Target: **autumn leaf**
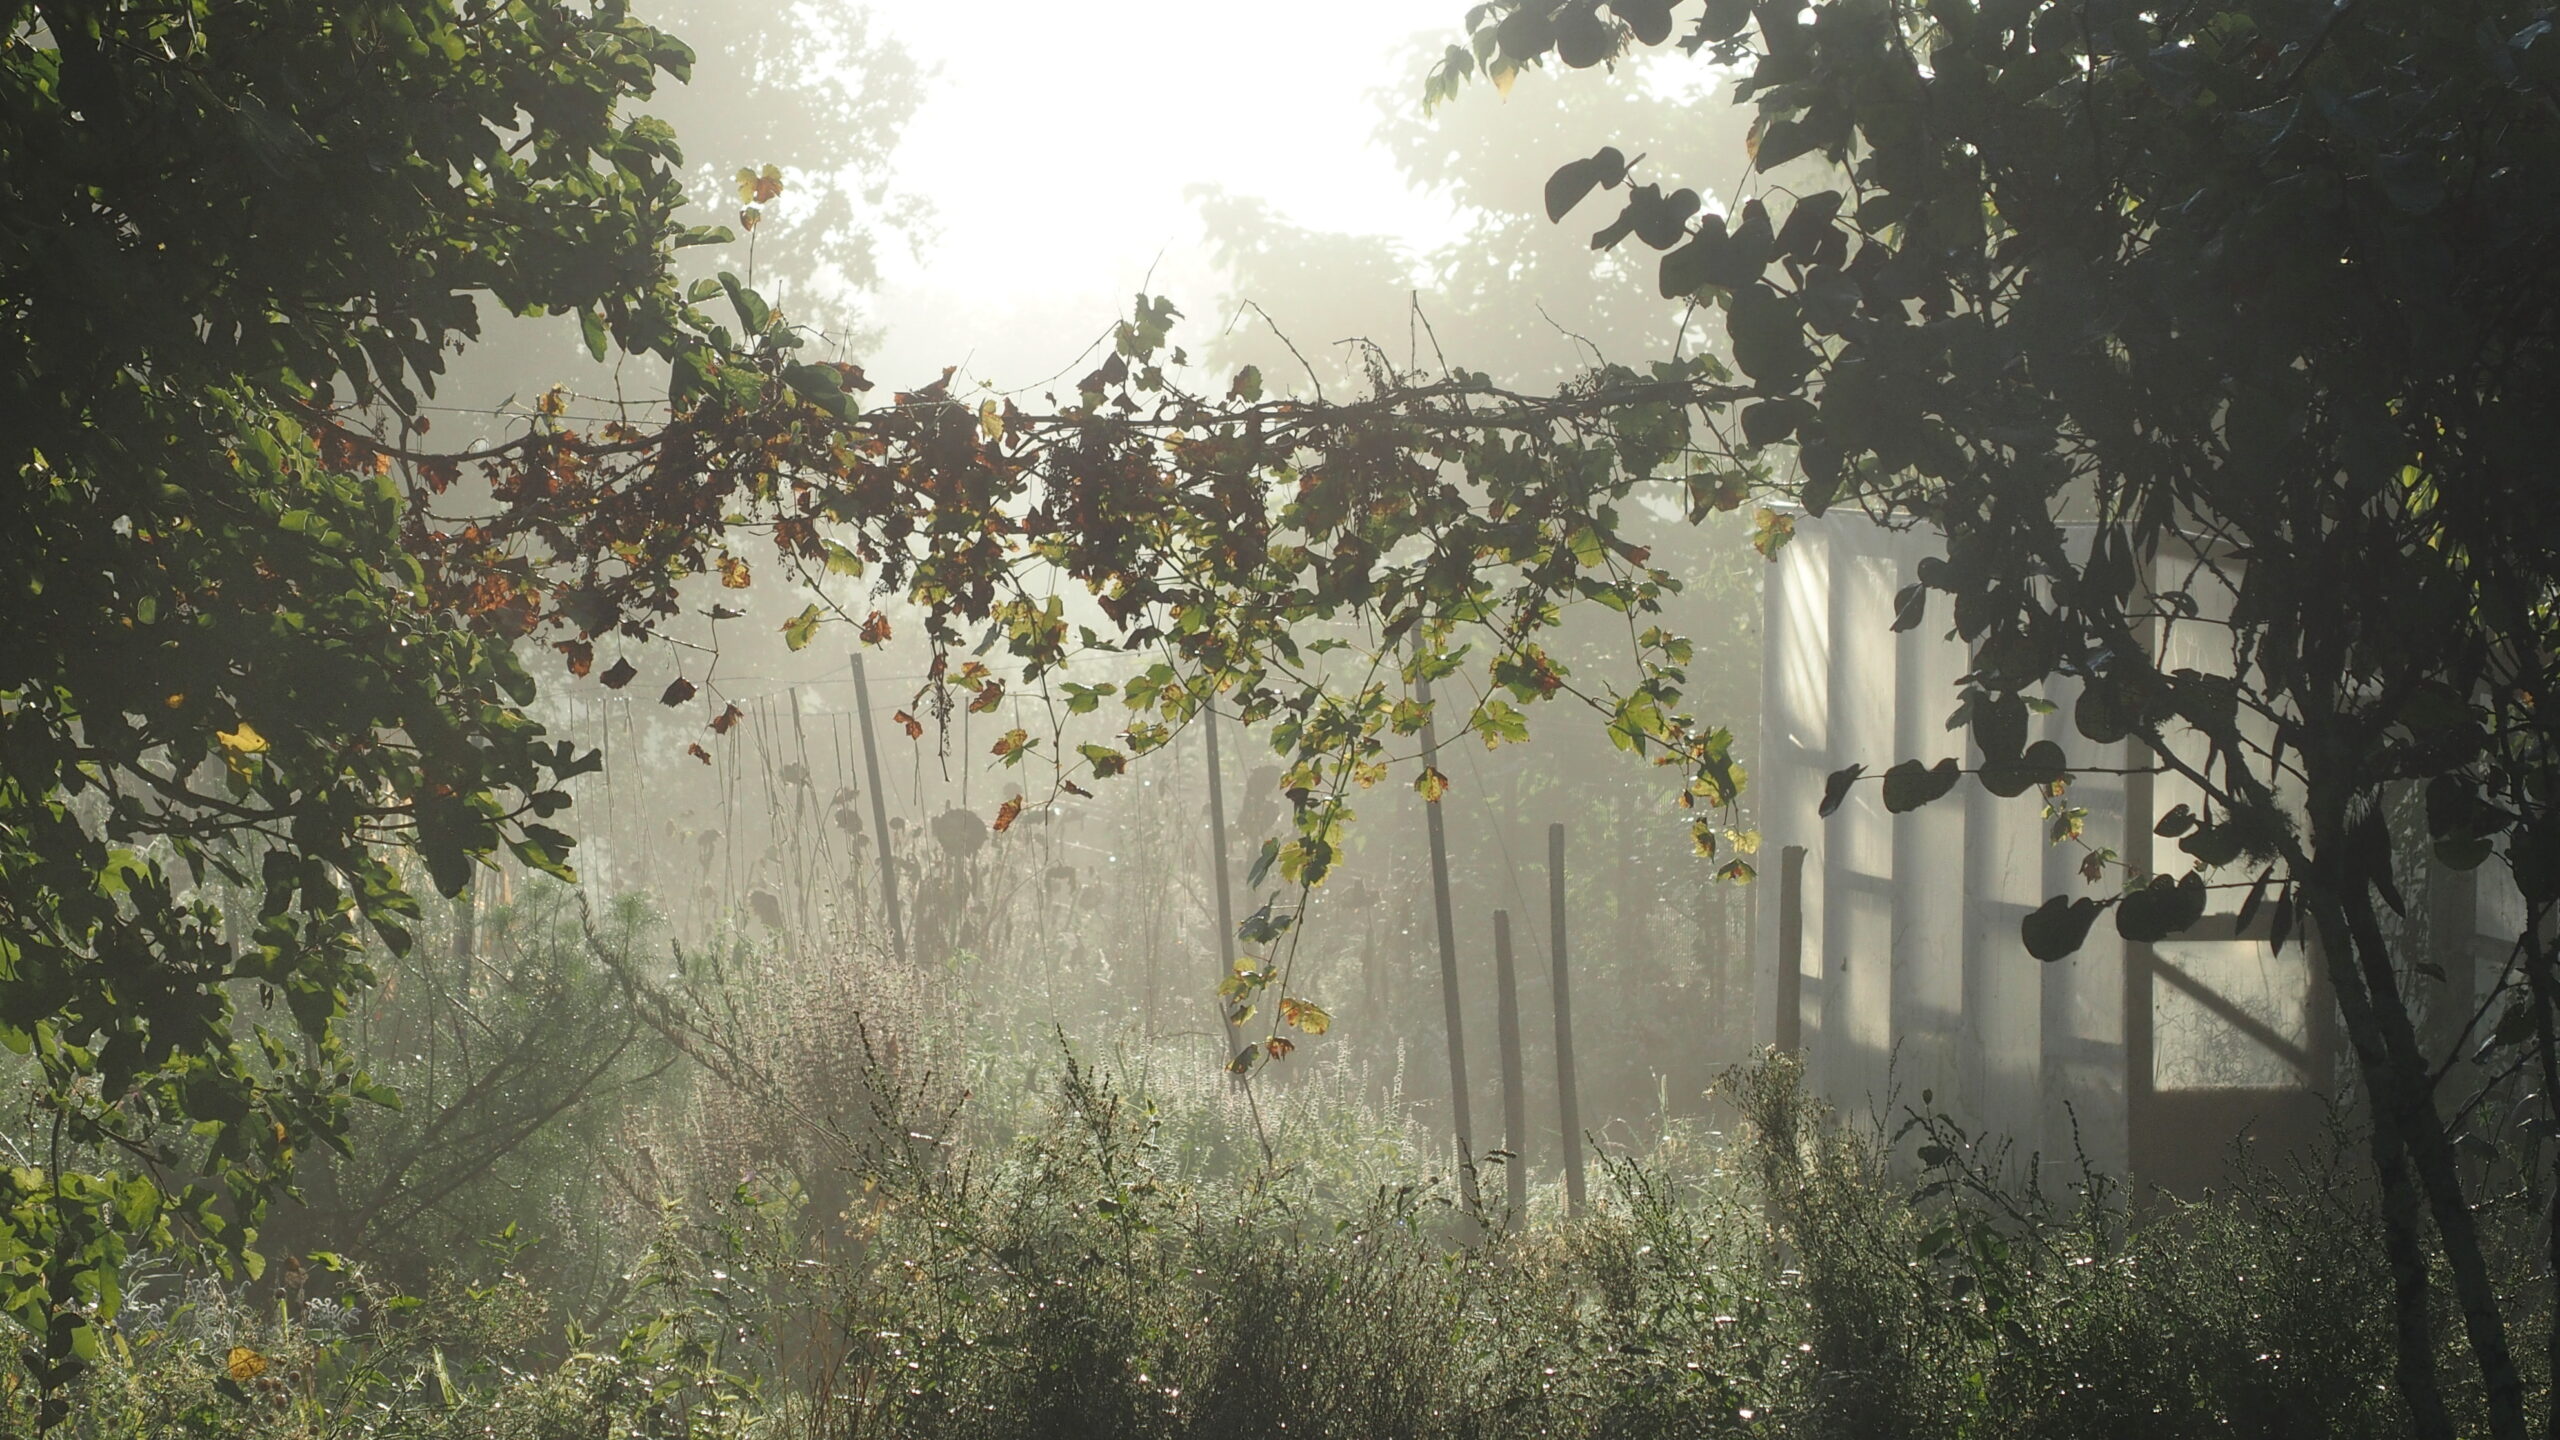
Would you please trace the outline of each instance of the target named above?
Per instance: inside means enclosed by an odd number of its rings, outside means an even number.
[[[1092,798],[1092,792],[1071,781],[1061,781],[1061,788],[1068,793],[1075,795],[1081,798]]]
[[[686,678],[679,676],[661,693],[661,705],[672,707],[683,704],[693,698],[697,692],[695,686]]]
[[[881,612],[875,610],[866,617],[860,628],[860,639],[863,644],[875,646],[887,642],[892,634],[890,622]]]
[[[892,719],[903,728],[910,739],[920,739],[925,731],[920,721],[903,709],[894,713]]]
[[[583,640],[560,642],[556,647],[567,659],[569,669],[573,676],[583,678],[589,674],[594,658],[592,644]]]
[[[1756,514],[1752,545],[1766,559],[1774,561],[1778,554],[1794,536],[1794,517],[1768,508],[1761,508]]]
[[[235,757],[245,757],[265,753],[269,748],[269,742],[244,719],[235,730],[216,733],[216,739],[225,751]]]
[[[1009,765],[1018,764],[1034,744],[1025,729],[1016,727],[999,737],[989,752]]]
[[[601,683],[608,688],[618,690],[628,685],[638,672],[627,658],[621,658],[602,675],[598,677]]]
[[[259,1378],[270,1368],[271,1362],[268,1358],[251,1347],[235,1345],[228,1350],[225,1363],[226,1374],[235,1382],[245,1383]]]
[[[1311,1036],[1321,1036],[1329,1030],[1331,1019],[1329,1012],[1311,1002],[1293,997],[1283,997],[1279,1003],[1279,1015],[1285,1022]]]
[[[1295,1042],[1284,1036],[1273,1036],[1265,1044],[1266,1053],[1272,1061],[1284,1060],[1295,1049]]]
[[[979,689],[967,706],[969,713],[984,713],[993,711],[1001,704],[1005,688],[1001,679],[989,681]]]
[[[749,565],[744,560],[734,556],[724,554],[718,559],[717,566],[721,583],[725,588],[740,589],[748,588],[751,583],[751,573]]]
[[[725,709],[710,722],[710,728],[716,734],[725,734],[743,718],[743,713],[739,706],[733,702],[727,705]]]
[[[1023,796],[1017,794],[1005,802],[999,809],[991,827],[995,833],[1003,833],[1010,829],[1023,812],[1025,802]]]
[[[1426,767],[1416,779],[1414,789],[1428,802],[1438,802],[1450,787],[1447,777],[1435,768]]]
[[[712,763],[712,756],[699,742],[687,744],[686,753],[708,766]]]

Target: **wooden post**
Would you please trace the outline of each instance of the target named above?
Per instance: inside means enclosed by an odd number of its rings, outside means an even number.
[[[892,944],[893,957],[902,964],[907,960],[906,940],[903,933],[894,856],[890,843],[880,763],[863,654],[857,651],[852,654],[852,667],[874,827],[874,839],[878,846],[884,907]]]
[[[477,927],[478,905],[476,866],[467,869],[462,887],[453,900],[455,920],[452,953],[457,966],[459,987],[467,1002],[474,976],[478,943]],[[226,909],[226,931],[230,923],[230,912]]]
[[[1232,911],[1231,882],[1223,792],[1222,763],[1215,706],[1204,704],[1201,711],[1207,759],[1213,879],[1217,930],[1212,950],[1214,985],[1222,986],[1233,973],[1232,964],[1236,935]],[[1222,1062],[1230,1066],[1242,1054],[1241,1038],[1226,996],[1213,987],[1212,999],[1223,1026],[1226,1047]],[[1243,1072],[1236,1072],[1239,1082]]]
[[[1803,846],[1787,846],[1782,848],[1778,898],[1778,922],[1775,985],[1775,1047],[1780,1054],[1795,1056],[1802,1051],[1803,1015],[1802,989],[1803,879],[1807,849]]]
[[[1580,1214],[1586,1199],[1582,1158],[1583,1138],[1581,1129],[1570,1008],[1565,879],[1565,826],[1552,822],[1548,832],[1552,971],[1557,1065],[1568,1214]]]
[[[1501,1054],[1506,1150],[1506,1197],[1511,1225],[1525,1224],[1528,1209],[1527,1110],[1518,991],[1509,916],[1506,910],[1496,910],[1493,914],[1498,995],[1498,1032]]]
[[[1426,800],[1426,819],[1433,890],[1454,1132],[1462,1203],[1470,1217],[1481,1213],[1473,1156],[1470,1095],[1466,1067],[1458,968],[1444,823],[1439,799]],[[1438,774],[1436,720],[1426,717],[1421,730],[1424,763],[1428,771]],[[1429,680],[1417,663],[1416,698],[1427,709],[1431,701]],[[1418,662],[1422,652],[1418,636],[1414,651]]]

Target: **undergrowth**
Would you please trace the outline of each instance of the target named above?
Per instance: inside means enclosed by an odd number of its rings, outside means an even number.
[[[729,1195],[670,1201],[612,1326],[589,1334],[567,1325],[504,1263],[439,1280],[414,1300],[375,1292],[360,1271],[313,1272],[292,1292],[176,1287],[131,1309],[77,1397],[71,1437],[484,1437],[488,1440],[995,1440],[1094,1437],[1955,1437],[2382,1436],[2407,1429],[2391,1390],[2385,1278],[2360,1191],[2320,1168],[2257,1176],[2207,1205],[2138,1204],[2090,1174],[2003,1183],[2001,1157],[1942,1118],[1914,1116],[1901,1136],[1859,1135],[1804,1102],[1786,1060],[1734,1073],[1722,1087],[1744,1124],[1730,1142],[1694,1133],[1602,1166],[1588,1214],[1525,1225],[1463,1212],[1418,1137],[1319,1079],[1251,1098],[1215,1079],[1171,1081],[1137,1058],[1096,1066],[1064,1058],[1045,1097],[1004,1124],[933,1138],[881,1125],[838,1214],[813,1227],[808,1187],[740,1182]],[[0,1423],[25,1425],[24,1385],[0,1383]]]

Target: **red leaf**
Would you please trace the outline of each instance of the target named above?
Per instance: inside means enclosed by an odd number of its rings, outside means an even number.
[[[593,659],[593,647],[589,642],[582,640],[560,642],[556,647],[567,659],[569,671],[575,676],[583,678],[591,671]]]
[[[731,703],[717,716],[710,723],[710,727],[715,734],[725,734],[743,718],[743,713],[738,705]]]
[[[885,615],[875,610],[869,614],[860,627],[860,640],[867,645],[876,645],[884,643],[891,638],[891,625]]]
[[[689,744],[686,752],[707,766],[712,763],[712,758],[708,751],[697,742]]]
[[[924,728],[920,721],[904,710],[900,710],[893,715],[893,721],[903,727],[910,739],[920,739],[924,732]]]
[[[1020,816],[1024,808],[1023,796],[1016,795],[1004,803],[1000,808],[992,825],[992,830],[997,833],[1002,833],[1008,830]]]

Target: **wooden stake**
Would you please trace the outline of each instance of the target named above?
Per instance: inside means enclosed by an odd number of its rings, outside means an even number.
[[[1775,1047],[1779,1053],[1792,1056],[1802,1052],[1803,1012],[1802,990],[1803,880],[1807,850],[1802,846],[1787,846],[1782,849],[1778,902],[1777,958],[1775,980]]]
[[[858,650],[852,654],[852,667],[874,827],[874,837],[879,848],[883,902],[895,960],[902,964],[907,961],[907,947],[902,925],[894,856],[890,842],[880,764],[863,655]]]
[[[1583,1139],[1580,1121],[1570,1006],[1565,881],[1565,826],[1554,822],[1548,832],[1553,992],[1558,1080],[1568,1214],[1579,1214],[1586,1201],[1582,1159]]]
[[[1426,818],[1433,889],[1453,1118],[1462,1204],[1470,1217],[1482,1213],[1473,1158],[1471,1111],[1464,1042],[1456,944],[1443,816],[1439,799],[1426,800]],[[1425,718],[1421,730],[1425,769],[1438,774],[1436,720]],[[1429,679],[1417,666],[1416,699],[1427,711],[1431,700]],[[1422,652],[1417,636],[1414,654],[1419,659]]]
[[[1212,950],[1214,984],[1222,986],[1231,975],[1235,939],[1220,746],[1215,706],[1205,704],[1201,710],[1207,759],[1211,841],[1217,931]],[[1238,1027],[1230,1017],[1233,1011],[1225,996],[1213,988],[1212,999],[1222,1023],[1226,1044],[1225,1059],[1229,1066],[1243,1053]],[[1240,1082],[1244,1073],[1234,1072]]]
[[[1498,994],[1498,1035],[1501,1054],[1506,1150],[1506,1196],[1511,1226],[1525,1224],[1528,1209],[1527,1106],[1519,1003],[1509,914],[1506,910],[1496,910],[1493,916]]]

